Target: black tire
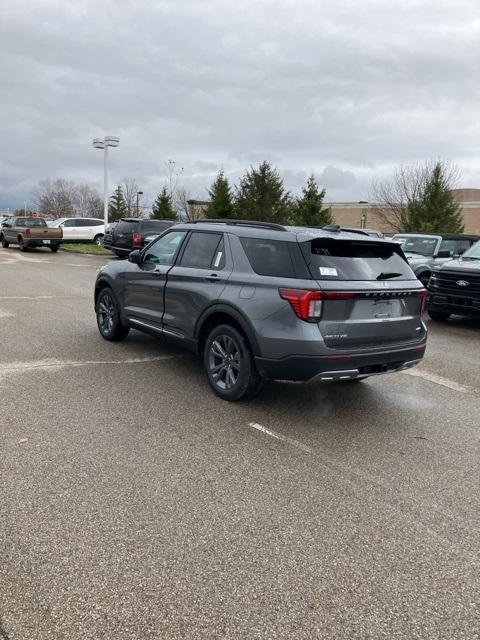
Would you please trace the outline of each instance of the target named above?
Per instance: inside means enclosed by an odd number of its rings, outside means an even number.
[[[111,341],[121,341],[128,335],[130,328],[122,324],[119,314],[118,305],[114,294],[111,288],[105,287],[100,293],[97,299],[96,308],[97,325],[100,333],[104,339]]]
[[[94,237],[94,243],[98,246],[103,246],[103,242],[104,236],[103,234],[99,234]]]
[[[58,252],[59,248],[59,247],[58,243],[57,245],[51,245],[50,248],[53,253],[54,253]]]
[[[233,326],[226,324],[221,324],[213,329],[206,340],[203,355],[203,362],[209,384],[215,393],[221,398],[228,401],[235,401],[253,396],[259,391],[262,385],[262,381],[257,371],[251,350],[244,336]]]
[[[3,235],[1,237],[1,242],[2,246],[4,249],[8,249],[9,245],[9,244],[5,239]]]
[[[428,310],[428,314],[432,320],[440,322],[444,322],[448,320],[451,314],[446,312],[436,311],[429,309]]]
[[[18,240],[19,249],[24,252],[27,251],[28,247],[28,245],[26,245],[22,237],[19,237]]]
[[[428,272],[421,274],[418,278],[425,288],[427,288],[430,278],[431,274]]]

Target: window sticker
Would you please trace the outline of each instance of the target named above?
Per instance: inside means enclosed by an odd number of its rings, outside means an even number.
[[[319,267],[320,275],[325,276],[332,276],[336,277],[338,276],[337,269],[335,268],[323,267]]]
[[[222,251],[219,251],[217,254],[214,264],[214,267],[218,267],[220,263],[223,253]]]

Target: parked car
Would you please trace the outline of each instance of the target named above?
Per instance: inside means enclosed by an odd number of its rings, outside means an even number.
[[[95,307],[99,331],[106,340],[124,340],[131,327],[172,340],[200,355],[211,387],[222,399],[236,400],[254,393],[264,379],[307,381],[356,381],[374,375],[398,371],[417,364],[424,356],[427,332],[421,317],[426,299],[426,291],[415,277],[398,244],[356,233],[347,233],[334,225],[321,229],[294,228],[274,224],[237,221],[198,221],[175,225],[145,248],[131,252],[128,262],[113,262],[100,269],[95,286]]]
[[[135,249],[144,247],[175,223],[171,220],[147,220],[135,218],[123,218],[114,225],[110,226],[104,240],[104,246],[109,249],[119,257],[127,257],[130,252]]]
[[[431,318],[438,321],[446,321],[452,314],[465,316],[480,317],[480,241],[460,257],[434,269],[431,276],[428,287],[429,294],[428,307],[428,312]]]
[[[356,232],[359,231],[363,233],[372,237],[380,238],[384,238],[384,234],[381,232],[377,230],[370,228],[343,228],[345,229],[343,230]]]
[[[49,247],[53,253],[58,251],[63,238],[62,228],[49,228],[45,220],[39,217],[12,217],[7,222],[2,224],[0,238],[1,244],[4,249],[8,248],[10,244],[16,244],[23,252],[29,248],[45,246]]]
[[[84,218],[61,218],[48,222],[48,226],[54,228],[62,228],[63,232],[63,237],[65,242],[94,242],[99,245],[102,245],[104,236],[104,221],[97,218]]]
[[[437,234],[403,233],[394,235],[392,240],[400,243],[411,267],[416,275],[425,287],[427,286],[433,269],[452,259],[460,256],[479,240],[480,236],[476,235],[456,234]]]

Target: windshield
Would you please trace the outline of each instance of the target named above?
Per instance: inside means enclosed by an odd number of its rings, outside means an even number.
[[[472,259],[480,259],[480,241],[475,244],[467,251],[463,254],[463,258]]]
[[[304,244],[302,247],[313,277],[322,280],[356,280],[361,281],[384,280],[411,280],[415,278],[413,273],[397,245],[393,243],[380,243],[361,241],[350,241],[334,240],[327,238],[320,238]],[[310,243],[310,253],[305,250]]]
[[[433,256],[439,239],[434,237],[414,236],[407,236],[395,235],[392,239],[396,242],[400,243],[404,252],[416,253],[425,256]]]

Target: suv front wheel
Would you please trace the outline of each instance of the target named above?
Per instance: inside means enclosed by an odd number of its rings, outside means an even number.
[[[101,290],[97,300],[96,309],[97,323],[100,333],[104,339],[111,341],[119,341],[124,339],[129,333],[129,328],[121,323],[118,306],[113,291],[108,287]]]
[[[209,383],[216,394],[224,400],[234,401],[250,397],[260,389],[262,382],[256,369],[252,353],[244,337],[232,325],[222,324],[213,329],[206,340],[203,357],[204,365]]]

